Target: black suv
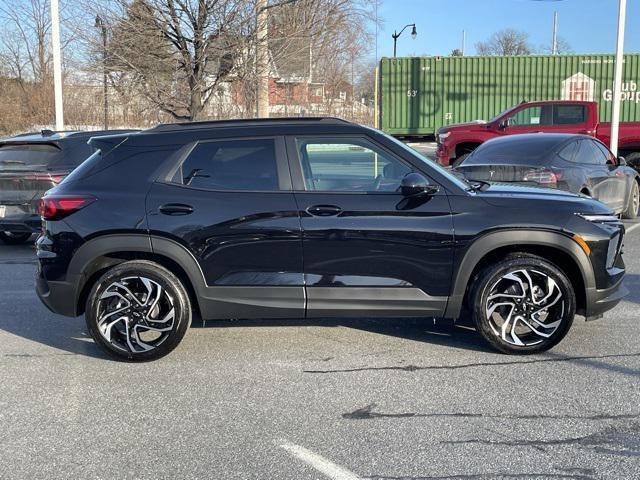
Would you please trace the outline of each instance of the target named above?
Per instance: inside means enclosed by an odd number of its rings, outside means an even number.
[[[9,244],[17,244],[25,242],[36,232],[40,231],[41,221],[37,210],[39,201],[46,191],[58,184],[64,177],[94,152],[87,142],[92,136],[113,134],[114,131],[95,131],[91,132],[79,131],[57,132],[43,130],[38,133],[28,133],[0,140],[0,239]],[[132,132],[128,130],[119,133]]]
[[[592,199],[560,191],[463,182],[398,141],[378,131],[336,119],[312,118],[168,124],[138,133],[90,139],[97,151],[42,200],[43,232],[37,242],[37,292],[51,311],[69,316],[84,314],[94,341],[119,358],[148,361],[173,350],[185,334],[194,312],[206,319],[333,317],[337,316],[455,318],[468,311],[481,335],[495,348],[506,353],[534,353],[553,347],[566,335],[576,313],[594,319],[617,304],[627,291],[621,284],[625,271],[621,253],[624,228],[608,207]]]

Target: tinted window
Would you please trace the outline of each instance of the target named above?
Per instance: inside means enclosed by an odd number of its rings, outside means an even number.
[[[20,145],[16,144],[6,144],[0,145],[0,170],[10,170],[49,166],[53,162],[62,158],[62,151],[56,146],[51,144],[37,143]]]
[[[578,163],[590,165],[602,165],[606,164],[607,157],[603,153],[592,140],[581,140],[579,150],[575,160]]]
[[[526,126],[549,125],[551,124],[551,105],[544,105],[542,106],[534,106],[523,108],[510,117],[509,118],[509,126]]]
[[[191,187],[214,190],[279,190],[274,139],[255,139],[253,140],[239,140],[212,142],[206,142],[198,144],[183,163],[174,177],[174,181]]]
[[[311,139],[300,138],[296,140],[302,166],[306,190],[325,191],[380,192],[393,192],[397,190],[403,177],[412,169],[367,141],[362,139]]]
[[[593,141],[597,148],[602,152],[606,159],[606,162],[609,163],[616,165],[617,164],[617,160],[615,157],[608,148],[601,143],[597,141]]]
[[[577,152],[578,152],[579,142],[575,141],[572,141],[560,150],[558,154],[564,160],[572,162],[575,161]]]
[[[543,164],[549,160],[553,150],[557,148],[558,140],[552,136],[538,135],[536,134],[523,137],[518,136],[508,137],[492,142],[486,142],[473,152],[471,156],[464,160],[463,165],[510,164],[516,165],[521,164],[529,165],[534,164]]]
[[[555,105],[554,112],[553,125],[559,125],[580,124],[585,122],[586,114],[586,108],[582,105]]]

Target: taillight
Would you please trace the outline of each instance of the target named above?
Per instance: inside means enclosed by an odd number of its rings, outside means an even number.
[[[59,220],[77,211],[94,202],[97,198],[87,195],[50,195],[42,198],[39,203],[39,215],[45,220]]]
[[[54,173],[45,172],[41,173],[34,173],[24,176],[25,180],[36,181],[48,181],[56,185],[60,183],[64,179],[67,174],[65,173]]]
[[[523,181],[532,182],[545,185],[550,185],[555,186],[560,179],[560,175],[546,168],[540,169],[532,169],[526,172],[523,177]]]

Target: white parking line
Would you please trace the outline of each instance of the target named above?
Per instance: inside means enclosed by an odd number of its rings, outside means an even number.
[[[625,229],[627,233],[632,231],[639,227],[640,227],[640,223],[637,223],[632,225]]]
[[[358,476],[352,472],[309,450],[303,447],[287,442],[283,442],[279,446],[295,457],[309,465],[332,480],[361,480]]]

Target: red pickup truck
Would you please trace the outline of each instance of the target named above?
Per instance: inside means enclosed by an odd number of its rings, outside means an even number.
[[[543,101],[541,102],[524,102],[508,109],[487,122],[481,121],[446,126],[438,130],[436,138],[437,142],[437,160],[441,165],[459,164],[467,155],[484,142],[492,138],[505,135],[540,132],[549,133],[567,133],[586,134],[597,138],[608,146],[610,138],[610,123],[600,123],[598,116],[598,106],[597,102],[575,101]],[[636,168],[640,168],[640,122],[624,122],[620,124],[619,139],[619,155],[624,156],[628,164]]]

